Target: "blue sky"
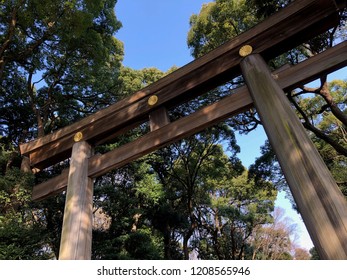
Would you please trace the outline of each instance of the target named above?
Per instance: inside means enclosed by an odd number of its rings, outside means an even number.
[[[137,69],[148,67],[155,67],[165,72],[174,65],[179,67],[184,65],[193,60],[187,46],[186,40],[189,27],[189,18],[194,13],[198,13],[203,3],[207,3],[210,1],[202,0],[141,0],[118,0],[116,7],[116,14],[118,18],[122,23],[123,27],[116,36],[125,43],[125,54],[124,65]]]
[[[193,60],[187,45],[187,34],[189,30],[189,19],[192,14],[198,14],[203,4],[211,1],[206,0],[118,0],[116,7],[116,15],[123,25],[121,29],[115,36],[124,43],[125,55],[123,65],[136,69],[155,67],[163,71],[166,71],[173,66],[181,67]],[[246,167],[253,163],[255,158],[260,155],[259,147],[264,144],[267,137],[263,129],[260,128],[246,136],[237,135],[238,143],[241,148],[241,152],[239,156]],[[286,209],[286,213],[297,225],[297,233],[299,236],[298,244],[308,249],[313,246],[305,227],[301,220],[300,216],[291,208],[291,204],[285,198],[282,192],[278,199],[277,206],[281,207]],[[345,68],[330,76],[331,79],[347,79],[347,68]]]

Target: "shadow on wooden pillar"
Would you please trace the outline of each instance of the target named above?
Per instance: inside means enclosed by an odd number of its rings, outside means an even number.
[[[156,110],[150,113],[149,115],[150,131],[153,131],[158,129],[170,123],[169,116],[166,108],[165,107],[161,107]]]
[[[21,167],[21,171],[25,172],[26,173],[32,173],[31,167],[30,165],[30,161],[29,157],[23,156],[22,158]]]
[[[267,65],[259,54],[251,54],[243,59],[241,63],[242,72],[272,146],[277,156],[293,196],[314,244],[319,254],[322,259],[347,259],[347,202],[336,183],[304,129],[300,121],[297,117],[283,91],[272,77]]]
[[[93,193],[93,180],[88,177],[88,160],[92,153],[92,147],[85,141],[76,142],[73,146],[69,172],[65,206],[62,233],[60,246],[59,259],[62,260],[87,260],[91,259],[92,231],[92,215]]]

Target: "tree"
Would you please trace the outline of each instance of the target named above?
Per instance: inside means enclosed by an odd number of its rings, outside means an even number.
[[[117,84],[117,79],[108,79],[111,75],[117,77],[122,55],[122,44],[112,36],[121,27],[114,14],[115,0],[83,1],[44,1],[31,0],[29,1],[18,0],[14,1],[2,1],[0,19],[2,32],[0,38],[0,83],[2,112],[0,121],[2,133],[10,134],[8,130],[14,126],[12,116],[18,116],[18,112],[33,115],[24,122],[14,124],[20,128],[18,135],[12,135],[11,141],[18,145],[18,142],[30,139],[35,135],[40,137],[54,129],[61,127],[86,114],[108,104],[109,100],[116,100],[114,91]]]
[[[274,219],[273,223],[263,226],[259,226],[252,237],[251,246],[252,244],[252,259],[266,259],[270,260],[291,259],[291,256],[293,248],[293,240],[292,236],[294,232],[295,228],[288,220],[284,218],[284,210],[280,208],[275,208],[273,215]]]
[[[154,155],[150,162],[156,172],[164,190],[168,194],[164,197],[167,209],[171,209],[169,218],[173,220],[164,227],[167,237],[179,235],[182,242],[184,256],[187,260],[192,252],[197,252],[199,258],[206,259],[239,259],[244,258],[247,241],[256,225],[269,222],[269,214],[273,208],[276,191],[270,184],[260,186],[248,181],[247,174],[236,155],[238,151],[233,132],[223,123],[159,151]],[[230,155],[226,156],[222,144],[228,147]],[[166,247],[169,247],[170,241],[168,237]],[[180,217],[172,215],[172,213],[179,213]]]
[[[93,233],[93,248],[92,259],[159,259],[163,258],[163,247],[161,238],[150,226],[151,220],[149,220],[151,209],[157,206],[163,191],[160,184],[157,183],[147,164],[140,160],[115,171],[99,179],[95,185],[95,208],[94,212],[100,211],[107,221],[106,226],[95,226]]]
[[[313,248],[311,248],[309,252],[311,255],[311,260],[320,260],[320,258],[316,249],[315,248],[314,246]]]
[[[234,173],[230,172],[220,174],[216,179],[209,180],[212,188],[209,192],[210,196],[210,203],[201,206],[200,215],[202,220],[202,224],[196,237],[198,256],[203,259],[250,259],[250,241],[255,230],[260,226],[271,222],[271,218],[270,213],[273,209],[277,192],[270,183],[267,188],[263,188],[248,179],[247,171],[243,171],[242,174],[227,176]]]
[[[199,217],[197,212],[200,205],[205,203],[209,199],[207,185],[208,178],[212,178],[217,175],[218,169],[220,172],[226,162],[226,160],[217,156],[222,154],[221,146],[217,144],[224,140],[229,142],[230,151],[234,154],[237,150],[233,133],[228,127],[222,125],[207,130],[189,138],[181,141],[167,149],[159,151],[154,158],[150,162],[156,172],[161,183],[165,189],[169,189],[177,211],[183,215],[185,220],[185,226],[179,230],[183,241],[183,250],[185,259],[188,259],[190,251],[189,244],[191,238],[198,227],[201,217]],[[234,158],[235,162],[235,167],[240,169],[240,162]]]
[[[300,248],[296,248],[295,250],[294,259],[297,260],[309,260],[311,259],[311,255],[310,254],[306,249]]]
[[[197,58],[216,48],[230,39],[240,34],[256,24],[257,20],[253,12],[247,4],[245,0],[217,0],[203,5],[200,11],[199,15],[192,15],[190,19],[190,30],[189,30],[187,42],[193,56]]]
[[[46,259],[52,257],[49,247],[49,236],[40,222],[37,215],[39,211],[34,206],[30,201],[31,194],[30,189],[34,182],[34,178],[32,174],[24,173],[20,171],[12,159],[12,166],[8,166],[9,158],[12,154],[3,150],[3,145],[0,145],[0,259],[4,260],[9,259],[17,260],[22,259]]]

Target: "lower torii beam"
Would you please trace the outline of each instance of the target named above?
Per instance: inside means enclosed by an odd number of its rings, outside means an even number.
[[[319,254],[322,259],[347,259],[347,202],[312,142],[305,131],[300,121],[292,109],[288,100],[283,91],[272,76],[263,58],[258,54],[251,54],[251,46],[243,48],[244,54],[240,49],[240,55],[245,56],[241,63],[242,72],[265,130],[278,159],[291,191],[300,212],[313,242]]]
[[[69,172],[65,206],[59,256],[59,260],[91,260],[92,233],[92,217],[93,195],[93,180],[88,177],[88,160],[92,153],[92,147],[85,141],[80,141],[81,135],[77,133],[75,137],[76,142],[73,146]]]

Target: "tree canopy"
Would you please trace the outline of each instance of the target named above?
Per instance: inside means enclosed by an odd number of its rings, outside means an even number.
[[[123,53],[123,47],[121,42],[114,38],[114,34],[121,26],[115,15],[114,9],[116,1],[101,0],[97,1],[19,1],[2,1],[0,19],[1,24],[0,47],[0,59],[1,105],[0,120],[2,136],[11,136],[8,140],[17,144],[37,136],[42,136],[56,129],[71,123],[75,120],[116,100],[115,89],[118,83],[117,78]],[[116,79],[108,79],[112,75]]]

